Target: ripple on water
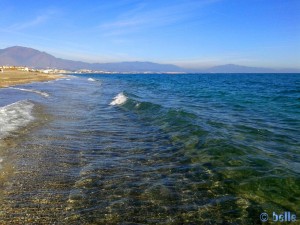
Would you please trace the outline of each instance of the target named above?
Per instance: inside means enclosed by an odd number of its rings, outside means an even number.
[[[225,224],[260,224],[259,215],[265,211],[296,211],[299,204],[299,165],[298,130],[294,122],[298,120],[294,111],[288,115],[280,107],[283,103],[283,98],[274,99],[270,103],[271,96],[262,99],[260,91],[269,79],[262,80],[256,75],[257,82],[247,77],[200,76],[191,77],[150,75],[144,81],[142,76],[112,76],[100,78],[104,83],[99,89],[99,83],[88,81],[87,77],[51,83],[43,86],[52,98],[33,97],[52,117],[37,128],[18,136],[16,145],[8,147],[9,154],[0,152],[0,157],[4,158],[2,172],[8,162],[15,166],[9,181],[0,184],[5,197],[0,212],[5,222],[17,224],[22,223],[99,224]],[[98,79],[97,75],[88,75],[93,79]],[[41,113],[40,118],[50,118]],[[291,97],[284,100],[291,101]]]

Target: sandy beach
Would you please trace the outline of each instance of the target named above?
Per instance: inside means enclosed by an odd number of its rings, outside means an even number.
[[[37,72],[32,72],[15,70],[10,69],[12,70],[5,70],[2,72],[0,72],[0,88],[17,85],[22,84],[24,84],[34,82],[39,82],[53,80],[64,77],[62,75],[54,74],[48,74]]]

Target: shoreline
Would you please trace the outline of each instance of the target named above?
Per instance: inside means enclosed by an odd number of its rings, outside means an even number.
[[[0,88],[4,88],[8,87],[22,84],[26,84],[34,82],[40,82],[54,80],[65,77],[63,75],[55,74],[47,74],[39,72],[33,72],[14,70],[5,70],[2,72],[0,72]]]

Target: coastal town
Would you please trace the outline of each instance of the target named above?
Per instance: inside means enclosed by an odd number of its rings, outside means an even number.
[[[35,82],[40,82],[58,79],[64,76],[62,75],[68,72],[63,70],[49,69],[33,69],[28,67],[16,66],[0,66],[0,88],[30,83]]]
[[[162,72],[146,71],[142,72],[138,71],[124,72],[118,71],[114,71],[94,70],[86,69],[72,70],[68,70],[52,68],[40,69],[33,68],[25,66],[0,66],[0,73],[2,73],[6,70],[13,71],[18,71],[31,72],[49,74],[71,74],[69,73],[76,74],[138,74],[162,74],[160,73],[169,74],[186,74],[186,72]]]
[[[117,73],[118,72],[99,71],[91,70],[87,69],[73,70],[72,71],[70,70],[58,69],[54,68],[38,69],[25,66],[9,66],[5,65],[7,66],[0,66],[0,72],[2,73],[5,71],[16,71],[31,72],[35,73],[54,74],[67,74],[71,73],[82,74],[94,73],[107,74]]]
[[[7,71],[11,71],[15,70],[16,71],[33,72],[37,73],[54,74],[60,74],[71,73],[72,71],[63,70],[59,69],[36,69],[24,66],[0,66],[0,72],[2,73],[7,70]]]

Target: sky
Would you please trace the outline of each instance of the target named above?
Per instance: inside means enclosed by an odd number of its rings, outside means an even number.
[[[0,0],[0,49],[12,46],[22,46],[34,48],[51,54],[57,57],[88,62],[150,61],[160,63],[170,63],[189,68],[204,68],[216,65],[229,64],[276,68],[300,68],[300,0],[294,0],[133,0],[45,0],[41,1],[31,0]]]

